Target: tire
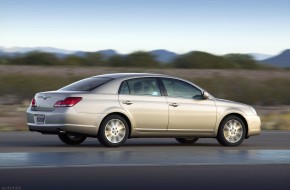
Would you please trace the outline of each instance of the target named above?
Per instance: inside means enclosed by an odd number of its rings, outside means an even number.
[[[58,136],[63,143],[70,145],[78,145],[85,141],[85,140],[87,137],[83,135],[79,134],[69,133],[59,133]]]
[[[237,146],[241,144],[245,138],[246,133],[246,129],[245,124],[241,118],[236,116],[228,116],[221,122],[218,133],[217,138],[218,141],[221,145],[226,146]]]
[[[113,114],[115,115],[110,115],[103,120],[100,126],[99,132],[98,135],[98,139],[101,144],[108,147],[116,147],[120,146],[125,143],[129,135],[129,127],[127,122],[122,116]]]
[[[195,138],[191,137],[193,138],[175,138],[176,140],[177,141],[183,144],[193,144],[200,138]]]

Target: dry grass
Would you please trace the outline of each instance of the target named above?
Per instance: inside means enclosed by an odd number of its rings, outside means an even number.
[[[136,72],[159,73],[173,75],[193,81],[204,88],[217,97],[223,98],[255,105],[262,120],[262,129],[286,129],[290,130],[290,106],[279,106],[282,105],[290,105],[290,70],[277,70],[273,71],[265,70],[225,70],[181,69],[149,69],[133,68],[77,67],[21,66],[10,66],[0,65],[0,131],[27,130],[25,116],[25,112],[30,100],[35,93],[41,91],[54,90],[79,79],[90,76],[108,73],[123,72]]]
[[[290,130],[290,106],[277,106],[275,107],[256,107],[257,112],[258,114],[261,118],[262,123],[262,127],[263,129],[278,130]]]
[[[80,67],[48,66],[29,66],[21,65],[17,66],[13,65],[0,65],[0,73],[4,74],[21,75],[40,75],[63,76],[75,76],[73,77],[82,76],[92,76],[102,74],[121,72],[129,72],[158,73],[172,75],[185,78],[210,78],[218,76],[227,77],[244,77],[244,78],[260,80],[275,78],[279,78],[290,79],[290,70],[245,70],[241,69],[237,70],[231,69],[187,69],[165,68],[126,68],[122,67],[118,68],[114,67]]]
[[[26,102],[21,105],[1,105],[0,110],[0,131],[25,131],[27,130],[26,123],[26,116],[25,112],[29,104],[26,103],[28,102]]]

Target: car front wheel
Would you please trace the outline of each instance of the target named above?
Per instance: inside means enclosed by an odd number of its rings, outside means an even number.
[[[228,116],[230,117],[226,117],[221,123],[221,124],[219,128],[217,139],[220,144],[224,146],[236,146],[240,145],[243,141],[245,137],[246,131],[245,125],[242,119],[236,116]]]
[[[128,137],[129,133],[129,129],[128,124],[124,118],[118,115],[111,115],[107,117],[106,117],[101,124],[99,131],[98,138],[99,142],[103,145],[109,147],[117,147],[123,144],[124,144]]]
[[[199,138],[195,138],[193,137],[191,138],[176,138],[176,142],[177,141],[183,144],[192,144],[196,142]]]
[[[77,145],[82,143],[86,138],[86,136],[80,134],[66,133],[59,133],[58,136],[62,142],[66,143],[64,144],[73,145]]]

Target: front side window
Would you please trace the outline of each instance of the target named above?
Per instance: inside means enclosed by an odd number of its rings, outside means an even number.
[[[58,90],[61,91],[90,91],[102,85],[103,84],[107,83],[108,81],[112,80],[111,78],[99,77],[90,77],[92,78],[87,78],[76,82],[66,86]]]
[[[174,79],[167,79],[163,78],[162,81],[164,85],[167,92],[167,95],[170,97],[177,97],[195,99],[202,99],[202,93],[199,89],[188,83],[180,80]]]
[[[120,94],[128,94],[130,93],[132,95],[144,95],[159,96],[161,95],[157,80],[156,78],[139,78],[137,79],[131,79],[123,82],[120,90]]]

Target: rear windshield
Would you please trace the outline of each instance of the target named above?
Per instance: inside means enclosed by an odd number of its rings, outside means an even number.
[[[94,77],[90,78],[87,78],[76,82],[66,86],[58,90],[61,91],[90,91],[102,85],[103,84],[107,83],[108,81],[112,80],[111,78],[99,77]]]

